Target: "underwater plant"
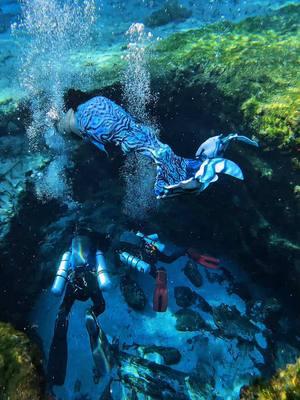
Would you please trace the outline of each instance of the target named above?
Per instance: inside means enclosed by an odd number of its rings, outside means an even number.
[[[286,368],[279,371],[268,381],[261,380],[256,382],[251,386],[245,387],[241,390],[240,400],[295,400],[300,399],[300,357],[295,364],[290,364],[286,366]]]
[[[0,400],[43,400],[43,383],[41,377],[41,372],[42,368],[41,361],[42,356],[36,346],[30,342],[29,338],[25,334],[18,331],[8,324],[0,323]]]

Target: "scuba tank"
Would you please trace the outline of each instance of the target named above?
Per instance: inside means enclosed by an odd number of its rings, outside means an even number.
[[[97,249],[96,256],[96,261],[97,281],[99,286],[101,290],[106,291],[107,291],[111,288],[112,284],[110,278],[108,274],[107,265],[102,251],[98,250]]]
[[[137,231],[136,235],[143,238],[145,242],[146,242],[154,246],[155,247],[162,253],[164,252],[166,246],[162,243],[159,240],[158,234],[154,233],[155,234],[146,235],[141,232]]]
[[[151,267],[150,264],[147,263],[139,258],[132,255],[127,252],[121,252],[120,254],[119,252],[120,261],[124,264],[128,266],[141,272],[147,273],[150,272]]]
[[[63,254],[61,261],[57,270],[55,280],[51,289],[51,292],[56,296],[61,296],[65,288],[66,282],[67,282],[68,272],[71,256],[71,252],[69,251]]]

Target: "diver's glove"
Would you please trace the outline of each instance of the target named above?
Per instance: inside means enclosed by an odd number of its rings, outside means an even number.
[[[154,292],[153,303],[153,310],[159,312],[165,312],[167,309],[168,303],[168,299],[167,278],[167,274],[165,270],[161,269],[158,269],[156,273],[156,284]]]

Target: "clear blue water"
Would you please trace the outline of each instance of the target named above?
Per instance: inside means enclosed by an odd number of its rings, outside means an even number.
[[[265,149],[248,148],[244,142],[234,154],[237,164],[224,164],[223,153],[218,147],[214,156],[190,162],[200,144],[217,133],[218,123],[193,105],[192,91],[173,92],[172,82],[164,81],[161,90],[153,82],[154,47],[170,35],[222,21],[238,22],[250,17],[267,15],[294,1],[188,0],[99,1],[95,0],[25,0],[21,2],[0,0],[0,107],[1,175],[0,186],[1,216],[0,320],[28,333],[31,340],[39,345],[43,355],[41,376],[45,379],[44,391],[53,399],[70,400],[91,399],[204,399],[232,400],[240,398],[241,388],[260,376],[267,377],[299,357],[300,349],[297,294],[290,284],[284,285],[268,263],[270,250],[259,246],[260,237],[254,242],[247,224],[253,216],[263,234],[273,227],[262,227],[268,218],[268,207],[255,192],[268,172],[268,159],[260,155]],[[85,323],[85,311],[91,307],[91,300],[75,302],[70,312],[68,331],[63,338],[68,349],[67,367],[63,382],[56,384],[47,372],[61,297],[55,297],[51,290],[61,255],[68,250],[79,221],[100,234],[112,287],[103,293],[107,309],[96,318],[110,345],[115,348],[115,360],[108,373],[101,376],[97,372]],[[125,251],[120,236],[126,231],[156,233],[171,252],[183,249],[169,264],[162,258],[152,264],[167,271],[168,307],[164,313],[153,310],[155,280],[152,276],[120,263],[117,251]],[[80,124],[78,106],[97,95],[109,97],[129,113],[125,123],[116,122],[109,105],[105,115],[96,110],[91,119],[98,128],[102,118],[105,123],[104,134],[118,133],[106,140],[89,125]],[[217,269],[206,268],[200,260],[194,263],[186,250],[191,247],[220,261]],[[154,190],[158,164],[163,171],[163,179],[172,194],[180,189],[178,198],[157,199],[165,194]],[[278,203],[269,205],[279,209],[280,230],[290,239],[294,233]],[[272,176],[273,198],[296,209],[296,204],[285,199]],[[75,109],[75,122],[67,131],[66,112],[71,107]],[[179,358],[169,364],[163,356],[161,347],[168,354],[179,354]],[[286,269],[281,257],[282,242],[278,241],[278,268]],[[150,22],[159,10],[164,19],[158,24]],[[253,159],[263,172],[261,176],[250,167]],[[0,381],[0,400],[9,398]],[[290,249],[291,259],[300,253],[296,245]],[[126,251],[141,253],[147,262],[149,256],[129,246]],[[232,125],[228,121],[222,133],[231,133]],[[242,170],[245,174],[245,184],[231,177],[241,178]],[[171,6],[176,10],[175,16],[164,10]],[[134,151],[127,155],[126,145],[134,146]],[[64,134],[58,127],[59,121],[64,121]],[[189,276],[187,264],[193,269],[193,277]],[[228,176],[216,182],[221,172]],[[207,170],[213,171],[213,177],[206,175]],[[258,186],[250,186],[257,178]],[[133,298],[139,303],[134,307]]]

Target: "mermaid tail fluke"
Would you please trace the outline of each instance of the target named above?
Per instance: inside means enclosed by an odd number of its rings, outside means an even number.
[[[237,179],[243,180],[244,178],[243,174],[239,166],[235,163],[233,161],[222,158],[216,158],[214,159],[208,159],[203,162],[198,170],[195,175],[185,180],[183,180],[175,184],[165,186],[164,193],[159,197],[171,197],[179,195],[185,193],[191,193],[189,194],[199,193],[206,189],[210,184],[218,180],[218,174],[222,173],[233,177]]]

